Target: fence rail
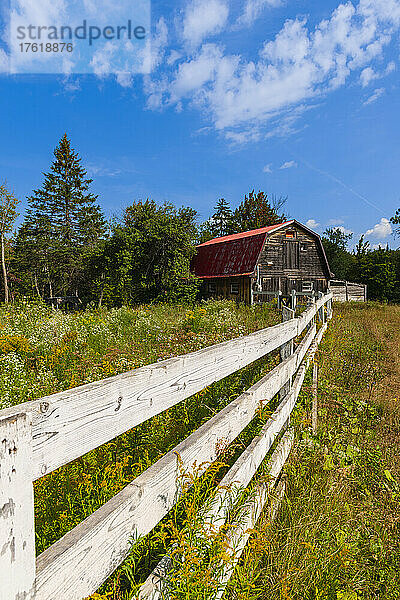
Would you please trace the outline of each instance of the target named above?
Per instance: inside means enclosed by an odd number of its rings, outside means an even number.
[[[302,385],[308,364],[326,328],[326,317],[332,315],[332,294],[326,294],[315,302],[299,317],[286,313],[286,321],[278,325],[183,356],[167,360],[114,377],[0,411],[0,600],[81,600],[95,591],[127,556],[132,546],[132,539],[148,534],[177,502],[181,494],[177,477],[177,454],[183,468],[190,469],[194,462],[206,465],[216,460],[221,438],[229,445],[254,418],[261,401],[268,401],[284,389],[281,403],[258,436],[225,476],[225,483],[238,480],[247,486],[290,416]],[[119,493],[35,559],[34,542],[33,481],[110,440],[280,347],[283,360],[279,365],[145,471]],[[148,598],[157,593],[154,583],[160,579],[153,575]],[[306,330],[294,353],[292,341]],[[232,540],[244,539],[246,535],[232,532]],[[315,322],[316,314],[323,324],[318,333]],[[225,521],[225,509],[214,518]],[[251,520],[258,511],[251,510]],[[269,495],[265,489],[260,498]]]
[[[333,301],[344,302],[352,301],[361,302],[367,302],[367,285],[354,283],[345,281],[330,280],[330,288],[333,295]]]

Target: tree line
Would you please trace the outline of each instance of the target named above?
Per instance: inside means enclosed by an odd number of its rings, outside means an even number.
[[[107,221],[91,188],[93,182],[88,175],[77,152],[72,147],[69,138],[65,134],[54,151],[54,158],[49,171],[45,173],[42,185],[27,198],[28,206],[20,227],[14,233],[14,226],[18,216],[18,200],[5,183],[0,185],[0,223],[3,300],[7,302],[25,297],[35,297],[50,301],[55,298],[73,298],[84,305],[91,302],[113,306],[156,301],[194,301],[198,294],[199,283],[191,272],[190,265],[198,243],[217,237],[279,223],[288,218],[284,211],[286,197],[268,196],[262,191],[251,190],[234,210],[224,198],[217,201],[212,217],[198,226],[198,213],[190,207],[177,208],[168,202],[161,205],[150,199],[134,202],[125,209],[121,217]],[[329,229],[324,232],[323,240],[332,269],[337,277],[369,284],[370,297],[382,300],[399,300],[400,264],[400,251],[387,249],[372,250],[362,237],[353,253],[348,250],[349,237],[338,229]],[[400,208],[391,221],[400,226]]]

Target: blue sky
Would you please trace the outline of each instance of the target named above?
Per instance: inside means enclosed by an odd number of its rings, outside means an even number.
[[[362,0],[350,2],[295,0],[161,0],[152,4],[152,67],[150,76],[125,72],[112,75],[109,65],[88,75],[7,75],[7,45],[0,45],[0,179],[5,179],[22,200],[42,182],[42,172],[49,169],[52,150],[66,131],[94,180],[93,187],[107,215],[119,214],[123,208],[136,199],[150,197],[196,208],[202,220],[208,218],[218,198],[225,197],[235,207],[251,188],[289,197],[286,208],[291,216],[321,232],[326,226],[337,225],[353,232],[355,241],[366,232],[371,244],[388,243],[397,248],[388,220],[400,205],[399,35],[400,27],[400,0]],[[39,5],[65,6],[69,0],[45,0]],[[7,27],[7,7],[3,7],[3,38]]]

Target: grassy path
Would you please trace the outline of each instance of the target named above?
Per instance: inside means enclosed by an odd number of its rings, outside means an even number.
[[[287,495],[276,522],[271,526],[265,519],[261,522],[230,588],[230,599],[253,600],[261,598],[295,600],[390,600],[400,598],[400,460],[399,456],[400,434],[400,307],[374,305],[336,306],[335,317],[320,350],[319,431],[315,437],[310,434],[309,390],[305,389],[303,407],[297,414],[298,445],[287,468]]]

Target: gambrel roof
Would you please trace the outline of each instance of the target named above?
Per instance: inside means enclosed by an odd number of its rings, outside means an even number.
[[[254,273],[261,252],[267,237],[272,233],[286,227],[295,225],[300,227],[315,238],[321,250],[322,257],[329,277],[331,273],[320,236],[295,220],[291,220],[282,223],[248,231],[212,239],[197,246],[197,253],[192,262],[192,270],[197,277],[203,279],[249,275]]]

